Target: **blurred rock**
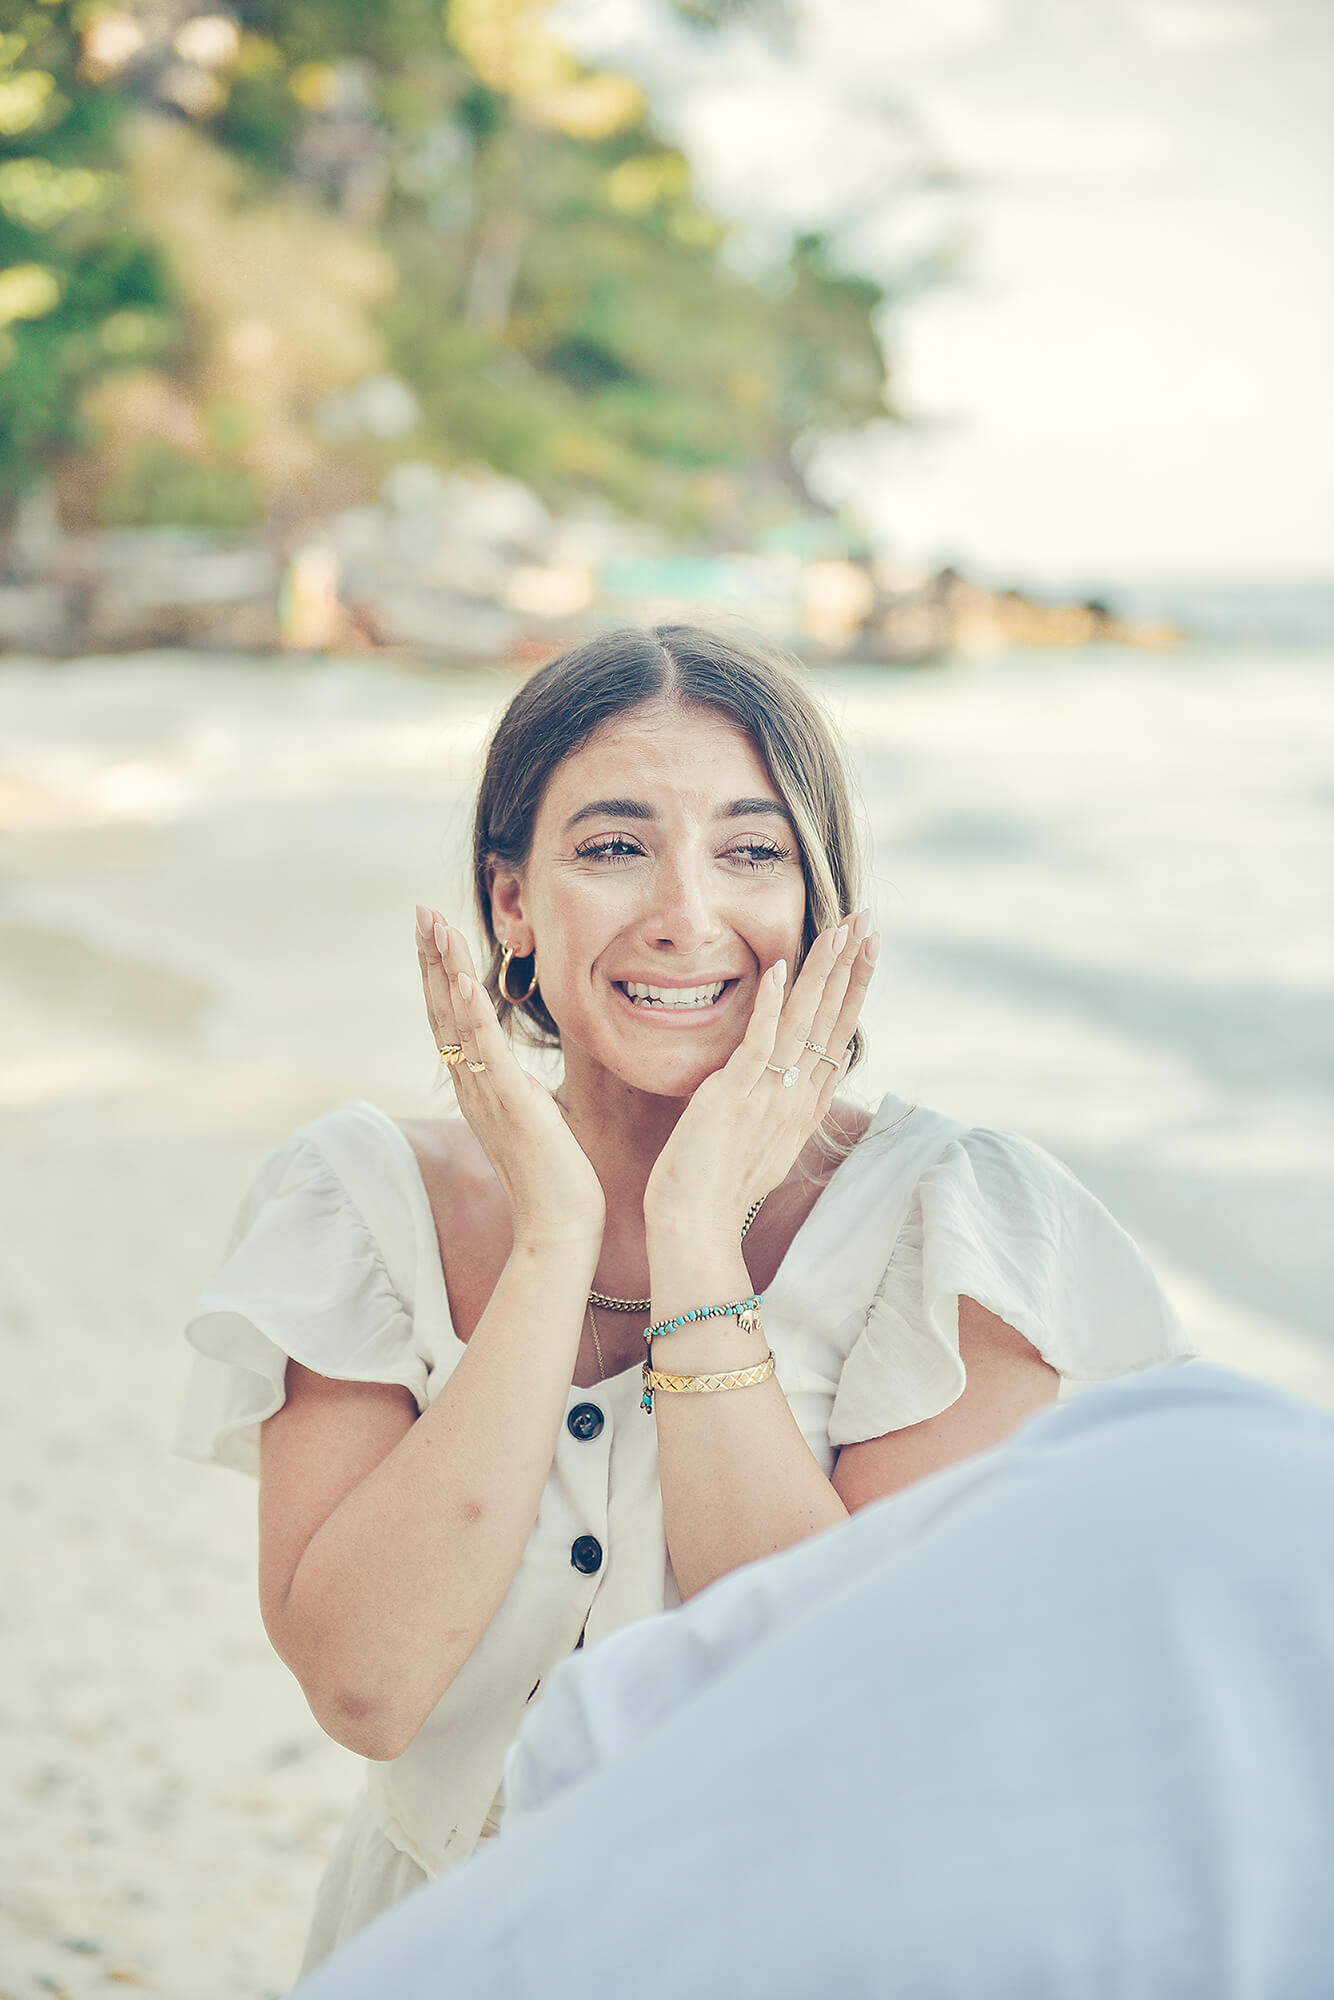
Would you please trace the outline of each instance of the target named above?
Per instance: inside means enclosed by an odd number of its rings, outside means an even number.
[[[420,422],[421,408],[411,390],[394,375],[377,374],[368,377],[351,389],[327,397],[314,412],[314,423],[321,436],[333,443],[363,437],[391,440],[408,435]]]
[[[80,571],[84,581],[80,645],[120,647],[163,644],[240,645],[266,646],[275,643],[278,565],[272,550],[251,540],[227,547],[203,536],[174,531],[121,531],[75,538],[63,553],[65,564]]]
[[[447,474],[427,462],[405,461],[392,468],[383,483],[384,500],[402,517],[429,520],[442,537],[456,538],[510,553],[516,557],[544,554],[554,523],[538,495],[519,481],[498,475]]]
[[[376,643],[412,647],[437,657],[462,661],[504,657],[518,641],[523,631],[520,620],[505,608],[441,590],[392,582],[352,595],[352,578],[348,578],[348,603],[363,618]]]
[[[75,612],[70,594],[54,585],[41,583],[0,584],[0,650],[55,653],[65,650],[72,634]]]

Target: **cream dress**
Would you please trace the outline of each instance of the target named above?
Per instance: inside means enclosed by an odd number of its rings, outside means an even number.
[[[839,1447],[916,1424],[950,1407],[965,1387],[958,1345],[958,1297],[969,1296],[1023,1333],[1069,1386],[1188,1357],[1192,1351],[1142,1254],[1102,1206],[1055,1160],[1037,1147],[888,1096],[815,1203],[764,1297],[764,1323],[784,1392],[817,1463],[831,1473]],[[322,1884],[303,1970],[311,1968],[388,1904],[464,1859],[498,1824],[502,1764],[527,1708],[557,1664],[578,1645],[679,1601],[667,1558],[653,1420],[642,1412],[636,1367],[588,1388],[572,1388],[534,1527],[513,1582],[476,1649],[401,1758],[367,1765],[367,1780]],[[255,1472],[260,1424],[282,1405],[288,1357],[331,1379],[403,1384],[423,1409],[440,1391],[464,1350],[451,1324],[434,1220],[413,1150],[397,1124],[369,1103],[353,1102],[299,1130],[265,1162],[240,1214],[225,1264],[199,1299],[187,1333],[196,1352],[177,1447],[183,1454]]]

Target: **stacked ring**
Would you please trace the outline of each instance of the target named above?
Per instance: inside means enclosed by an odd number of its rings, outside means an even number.
[[[451,1044],[440,1047],[438,1052],[441,1060],[451,1068],[465,1060],[464,1051],[462,1044]]]

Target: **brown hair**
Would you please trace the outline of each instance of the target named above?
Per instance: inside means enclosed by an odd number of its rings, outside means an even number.
[[[605,724],[645,703],[661,700],[714,711],[742,729],[754,744],[795,825],[807,891],[802,957],[818,934],[857,907],[858,863],[855,825],[847,776],[831,725],[805,686],[799,665],[746,640],[691,625],[623,629],[592,637],[545,664],[513,697],[492,735],[477,801],[473,847],[476,900],[483,934],[492,954],[484,981],[503,1024],[517,1014],[531,1042],[557,1047],[560,1033],[536,986],[529,1000],[513,1006],[499,990],[501,954],[492,922],[491,879],[496,864],[519,870],[527,861],[544,792],[555,769]],[[534,972],[532,961],[515,959],[508,981],[521,992]],[[853,1061],[861,1054],[860,1033],[853,1043]]]

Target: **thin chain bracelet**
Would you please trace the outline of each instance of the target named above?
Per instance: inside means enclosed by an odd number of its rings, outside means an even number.
[[[715,1317],[737,1316],[742,1331],[753,1331],[753,1327],[742,1324],[742,1316],[758,1311],[762,1303],[762,1295],[753,1295],[745,1299],[727,1304],[694,1308],[679,1316],[644,1329],[643,1337],[650,1352],[653,1340],[679,1329],[690,1323],[702,1321]]]

